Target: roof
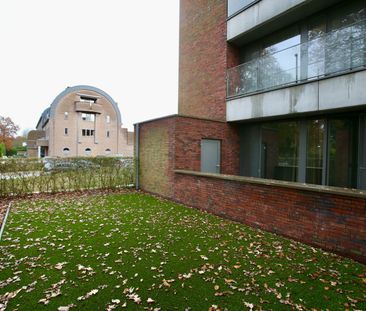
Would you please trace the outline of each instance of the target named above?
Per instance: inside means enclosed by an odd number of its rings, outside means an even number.
[[[77,85],[79,86],[68,87],[56,97],[48,108],[44,110],[37,124],[37,128],[38,128],[40,124],[42,129],[49,119],[50,118],[54,116],[55,114],[56,109],[61,100],[66,96],[71,93],[78,92],[84,90],[96,92],[105,98],[111,103],[115,110],[117,115],[117,120],[119,124],[122,124],[122,121],[120,112],[116,102],[114,101],[112,97],[102,90],[92,86],[84,85]]]

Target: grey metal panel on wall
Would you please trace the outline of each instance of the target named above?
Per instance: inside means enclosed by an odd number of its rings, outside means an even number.
[[[216,173],[220,173],[221,149],[221,144],[220,140],[208,139],[202,139],[201,142],[201,171],[203,172]]]

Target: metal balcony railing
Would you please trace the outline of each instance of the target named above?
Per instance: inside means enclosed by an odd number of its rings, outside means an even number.
[[[349,26],[327,33],[313,40],[278,51],[265,50],[260,57],[227,70],[227,97],[243,96],[252,93],[311,80],[315,80],[324,77],[343,73],[352,70],[366,67],[366,19]]]

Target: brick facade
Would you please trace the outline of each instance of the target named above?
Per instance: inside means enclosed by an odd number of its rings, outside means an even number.
[[[57,96],[51,105],[43,112],[37,126],[37,130],[44,132],[43,140],[47,144],[41,145],[37,143],[37,147],[42,147],[45,156],[60,157],[87,156],[97,156],[114,155],[133,156],[133,141],[128,140],[128,130],[125,128],[121,128],[122,124],[121,116],[118,106],[108,94],[101,90],[91,86],[76,86],[67,88]],[[83,114],[89,115],[89,119],[83,118]],[[31,152],[31,156],[35,154]]]
[[[164,118],[152,122],[148,122],[140,125],[139,132],[139,178],[142,189],[154,193],[156,193],[165,197],[173,197],[173,177],[174,149],[174,118]]]
[[[179,103],[178,114],[183,115],[225,121],[226,117],[226,69],[238,63],[238,56],[234,47],[228,47],[226,40],[226,1],[218,0],[198,0],[196,1],[180,1],[180,48],[179,79]]]
[[[139,172],[141,188],[146,191],[156,193],[163,196],[173,198],[174,196],[174,169],[200,170],[201,140],[206,138],[217,139],[221,141],[221,172],[225,174],[239,174],[239,136],[235,127],[223,122],[205,120],[181,116],[173,116],[139,124],[139,147]]]
[[[238,50],[226,41],[226,1],[214,0],[181,0],[180,34],[179,101],[178,115],[140,123],[139,148],[140,189],[145,190],[235,221],[276,233],[316,246],[351,257],[366,263],[366,195],[353,196],[339,193],[335,190],[331,193],[314,189],[305,189],[292,182],[292,187],[284,187],[279,184],[256,183],[249,178],[244,182],[233,176],[226,179],[219,175],[209,177],[197,174],[201,168],[201,139],[216,139],[221,141],[221,174],[239,175],[240,146],[238,125],[226,123],[226,69],[240,64]],[[272,147],[271,152],[274,154],[279,151]],[[191,171],[183,173],[175,170]]]
[[[366,198],[356,198],[339,195],[262,185],[180,174],[176,174],[174,188],[174,200],[198,208],[220,216],[271,232],[279,234],[312,245],[347,256],[366,263]]]
[[[178,170],[200,171],[200,142],[202,138],[221,139],[222,169],[221,173],[231,175],[239,175],[239,140],[236,128],[227,123],[180,116],[174,116],[139,124],[140,130],[139,141],[140,185],[142,190],[158,194],[184,204],[198,208],[220,216],[271,232],[277,233],[308,244],[351,257],[362,262],[366,262],[366,199],[338,194],[260,184],[178,173],[173,172]]]
[[[239,174],[239,136],[235,127],[235,126],[222,122],[213,122],[213,121],[182,117],[177,117],[175,120],[175,169],[184,169],[200,171],[201,167],[201,139],[216,139],[221,141],[221,173],[226,174]]]

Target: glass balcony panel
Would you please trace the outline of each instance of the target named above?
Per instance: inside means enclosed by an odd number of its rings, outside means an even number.
[[[361,67],[366,66],[366,21],[364,20],[354,25],[337,30],[321,36],[315,36],[315,39],[278,51],[273,52],[271,49],[265,49],[260,57],[228,70],[227,75],[228,86],[227,91],[227,96],[229,97],[248,94],[254,92],[314,79],[318,79],[325,76],[341,73],[349,70]]]
[[[242,9],[246,7],[252,3],[258,1],[256,0],[228,0],[228,16],[230,16],[234,14]]]
[[[351,68],[351,37],[352,31],[351,27],[347,28],[336,31],[330,33],[326,36],[325,45],[326,52],[325,67],[325,74],[331,74],[343,71]]]

